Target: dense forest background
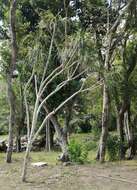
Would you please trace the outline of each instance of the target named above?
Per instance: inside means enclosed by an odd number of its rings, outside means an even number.
[[[66,163],[71,162],[85,163],[88,156],[101,162],[130,159],[135,159],[137,151],[137,54],[137,0],[131,0],[45,0],[0,0],[0,134],[2,138],[0,145],[0,150],[6,152],[6,163],[12,162],[12,152],[27,152],[24,154],[24,164],[22,174],[22,180],[26,181],[27,168],[31,150],[36,151],[60,151],[59,160]],[[85,135],[88,136],[82,140]]]

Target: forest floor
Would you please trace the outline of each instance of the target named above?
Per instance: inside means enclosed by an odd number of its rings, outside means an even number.
[[[64,166],[56,162],[56,157],[58,153],[54,152],[50,153],[42,152],[34,153],[32,153],[32,158],[31,162],[40,161],[47,161],[49,165],[42,168],[38,168],[29,166],[28,173],[28,179],[26,183],[22,183],[20,178],[21,174],[22,161],[23,153],[15,154],[13,156],[13,162],[10,164],[6,164],[4,161],[5,154],[0,154],[0,190],[130,190],[137,190],[137,160],[130,161],[116,162],[111,162],[113,163],[108,162],[102,165],[101,164],[93,163],[82,165]]]

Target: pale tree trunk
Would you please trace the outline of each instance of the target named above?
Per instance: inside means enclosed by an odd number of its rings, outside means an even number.
[[[110,70],[111,65],[111,60],[112,52],[110,51],[111,47],[112,37],[112,30],[110,33],[109,22],[109,9],[107,12],[107,33],[105,37],[106,39],[106,51],[105,58],[103,62],[101,62],[104,70],[104,74],[103,79],[104,77],[103,86],[103,100],[102,117],[102,129],[100,139],[97,155],[96,159],[100,161],[102,164],[105,160],[105,155],[107,142],[108,132],[109,123],[110,107],[110,102],[109,91],[107,81],[107,77],[105,76]]]
[[[124,126],[125,134],[128,144],[131,140],[132,138],[131,135],[133,134],[130,133],[129,122],[129,118],[127,110],[124,114]]]
[[[28,142],[26,151],[23,164],[22,178],[23,183],[24,182],[26,181],[27,169],[29,167],[27,167],[29,163],[29,159],[31,147],[32,145],[29,139]]]
[[[16,38],[15,23],[16,5],[16,0],[12,0],[11,2],[10,15],[10,21],[11,37],[12,55],[11,62],[7,76],[8,94],[9,103],[10,109],[9,126],[9,134],[8,145],[6,158],[6,162],[8,163],[12,162],[11,161],[13,146],[13,132],[15,124],[15,98],[13,90],[12,78],[14,67],[15,69],[16,61],[17,51]]]
[[[117,126],[118,132],[120,139],[120,151],[119,153],[120,159],[125,159],[125,156],[127,148],[129,148],[130,149],[129,158],[133,158],[135,154],[135,149],[134,136],[134,132],[132,124],[130,118],[130,102],[126,97],[124,101],[123,99],[123,103],[121,103],[121,105],[120,109],[116,109],[118,110],[117,121]],[[124,142],[125,144],[125,136],[128,143],[128,147],[125,147]]]
[[[124,127],[127,140],[128,144],[129,153],[128,155],[128,159],[131,159],[135,156],[136,152],[135,144],[134,133],[134,129],[131,122],[130,118],[129,107],[128,112],[127,110],[124,114]]]
[[[106,36],[107,38],[107,47],[105,59],[104,64],[104,68],[105,72],[104,75],[103,92],[103,100],[102,117],[102,131],[101,133],[99,146],[97,156],[97,160],[101,161],[99,162],[104,162],[105,160],[105,155],[107,142],[108,132],[109,124],[110,108],[110,99],[108,86],[106,76],[105,78],[105,74],[110,71],[110,66],[111,54],[110,52],[112,37],[111,33],[110,35]]]
[[[108,131],[109,122],[110,102],[109,93],[106,85],[104,81],[103,98],[103,105],[102,120],[102,130],[101,134],[99,147],[98,152],[97,159],[101,160],[100,161],[100,162],[104,162],[105,158],[105,154],[107,141]]]

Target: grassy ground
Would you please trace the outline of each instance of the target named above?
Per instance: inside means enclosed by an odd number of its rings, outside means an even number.
[[[31,162],[40,162],[40,161],[49,163],[49,164],[54,166],[55,165],[57,164],[57,158],[59,154],[59,152],[46,152],[42,151],[44,152],[31,152]],[[13,153],[13,162],[19,162],[23,159],[24,155],[24,153]],[[5,159],[5,153],[0,153],[0,164],[3,164],[3,162]]]
[[[6,164],[4,161],[5,154],[0,154],[0,189],[3,190],[62,190],[130,190],[137,190],[137,161],[128,161],[120,162],[108,163],[101,165],[96,163],[81,165],[64,166],[57,162],[56,160],[58,153],[56,152],[47,153],[45,152],[35,152],[31,154],[31,162],[40,161],[46,161],[48,164],[48,166],[41,168],[31,167],[33,166],[29,165],[28,172],[28,179],[27,183],[21,183],[21,170],[23,158],[24,154],[22,153],[17,154],[13,154],[13,162],[10,164]]]
[[[127,161],[107,162],[102,165],[96,162],[94,158],[95,158],[95,151],[96,147],[94,141],[91,134],[85,134],[87,135],[80,134],[70,137],[73,138],[73,137],[79,142],[89,142],[93,143],[93,150],[89,152],[88,158],[88,162],[83,165],[78,165],[64,166],[56,160],[60,152],[52,152],[48,153],[44,151],[42,152],[31,152],[31,156],[30,163],[28,169],[28,179],[26,183],[21,183],[21,173],[23,161],[24,153],[13,153],[13,160],[11,164],[6,164],[4,160],[5,160],[5,153],[0,153],[0,190],[61,190],[130,190],[137,190],[137,160]],[[34,162],[39,162],[43,161],[48,163],[48,166],[41,168],[37,168],[30,165]]]

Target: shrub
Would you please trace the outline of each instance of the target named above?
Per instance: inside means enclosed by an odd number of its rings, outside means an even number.
[[[79,143],[74,140],[71,140],[69,144],[69,152],[70,160],[73,162],[81,163],[82,164],[87,160],[88,152],[86,145],[82,144]]]

